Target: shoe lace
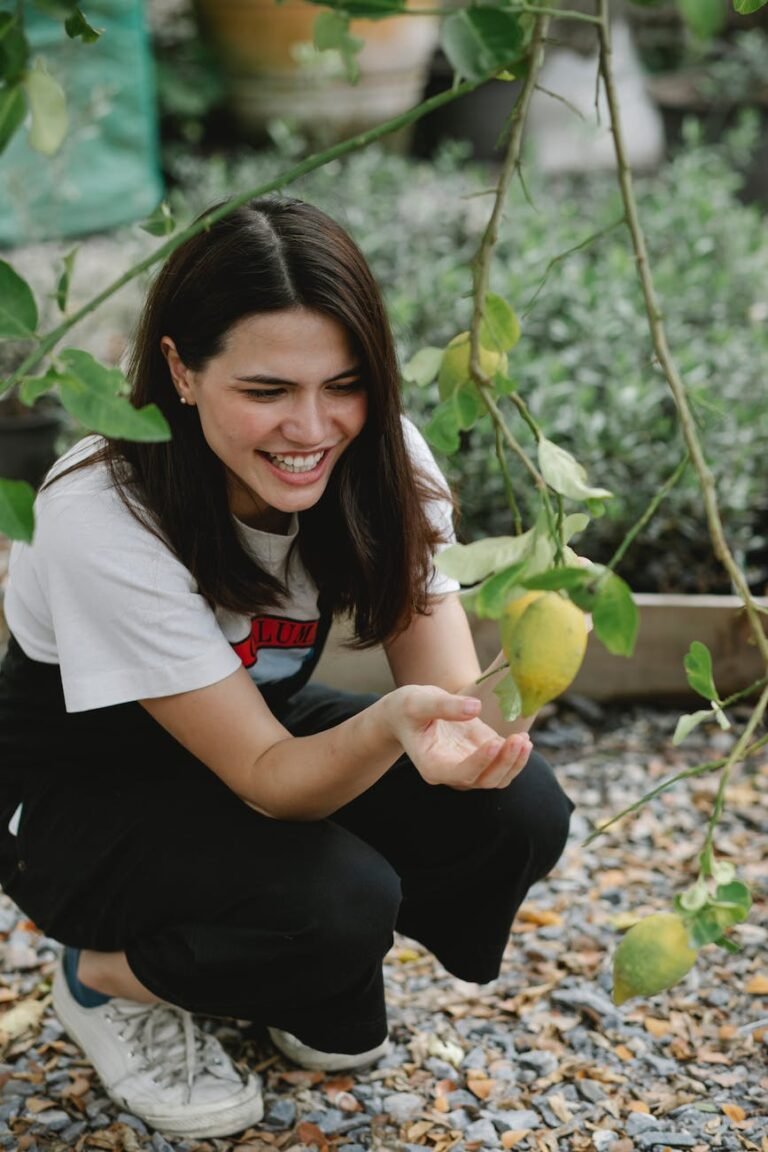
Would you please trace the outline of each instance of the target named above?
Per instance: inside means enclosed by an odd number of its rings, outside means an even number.
[[[159,1086],[172,1087],[185,1082],[186,1090],[186,1103],[190,1102],[195,1080],[200,1075],[206,1073],[224,1079],[233,1066],[224,1058],[218,1041],[194,1024],[189,1012],[170,1004],[143,1005],[114,999],[110,1007],[110,1018],[115,1025],[120,1036],[128,1045],[133,1055],[139,1055],[145,1068]]]

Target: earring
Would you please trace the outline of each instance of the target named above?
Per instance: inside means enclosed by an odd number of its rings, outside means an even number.
[[[185,405],[188,403],[187,399],[183,396],[179,397],[181,405]]]

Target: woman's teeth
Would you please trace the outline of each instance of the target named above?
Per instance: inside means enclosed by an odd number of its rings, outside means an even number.
[[[324,450],[311,455],[297,456],[289,455],[267,454],[271,462],[280,468],[290,472],[307,472],[313,470],[319,463],[325,454]]]

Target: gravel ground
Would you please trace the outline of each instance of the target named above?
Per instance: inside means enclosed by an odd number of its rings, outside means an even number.
[[[768,975],[764,853],[768,823],[768,760],[745,767],[732,783],[716,843],[721,856],[733,860],[758,897],[749,921],[733,931],[743,950],[735,956],[709,946],[685,981],[668,993],[616,1009],[610,999],[610,953],[631,917],[668,907],[674,894],[691,881],[716,785],[712,777],[677,785],[631,818],[626,818],[587,849],[582,842],[593,828],[682,767],[724,754],[732,738],[718,729],[698,730],[678,749],[670,743],[678,710],[630,707],[599,708],[592,702],[566,699],[540,723],[535,737],[577,805],[569,846],[554,873],[533,889],[514,926],[501,977],[491,986],[468,985],[451,977],[416,943],[399,937],[385,962],[394,1050],[379,1066],[362,1074],[324,1077],[292,1068],[272,1050],[262,1029],[249,1023],[206,1021],[233,1054],[262,1073],[266,1108],[264,1123],[233,1140],[167,1140],[108,1102],[78,1049],[67,1041],[49,1007],[51,973],[59,945],[41,935],[6,897],[0,897],[0,1009],[27,1012],[28,1029],[11,1038],[6,1016],[0,1017],[0,1148],[133,1152],[287,1152],[380,1149],[396,1152],[480,1152],[512,1148],[545,1152],[624,1152],[671,1149],[768,1150]]]

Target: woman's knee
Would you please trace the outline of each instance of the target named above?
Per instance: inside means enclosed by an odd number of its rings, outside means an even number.
[[[362,842],[347,834],[342,838],[351,842],[344,845],[346,850],[339,854],[329,854],[313,872],[311,887],[307,894],[309,901],[308,913],[319,946],[343,952],[351,958],[355,954],[368,958],[376,954],[383,955],[390,945],[402,898],[400,879],[395,870],[383,856]]]
[[[523,837],[530,853],[533,874],[537,879],[545,876],[554,866],[562,853],[568,838],[571,813],[575,807],[561,786],[548,762],[534,751],[523,771],[505,791],[504,818],[510,822],[514,841],[519,844]]]

